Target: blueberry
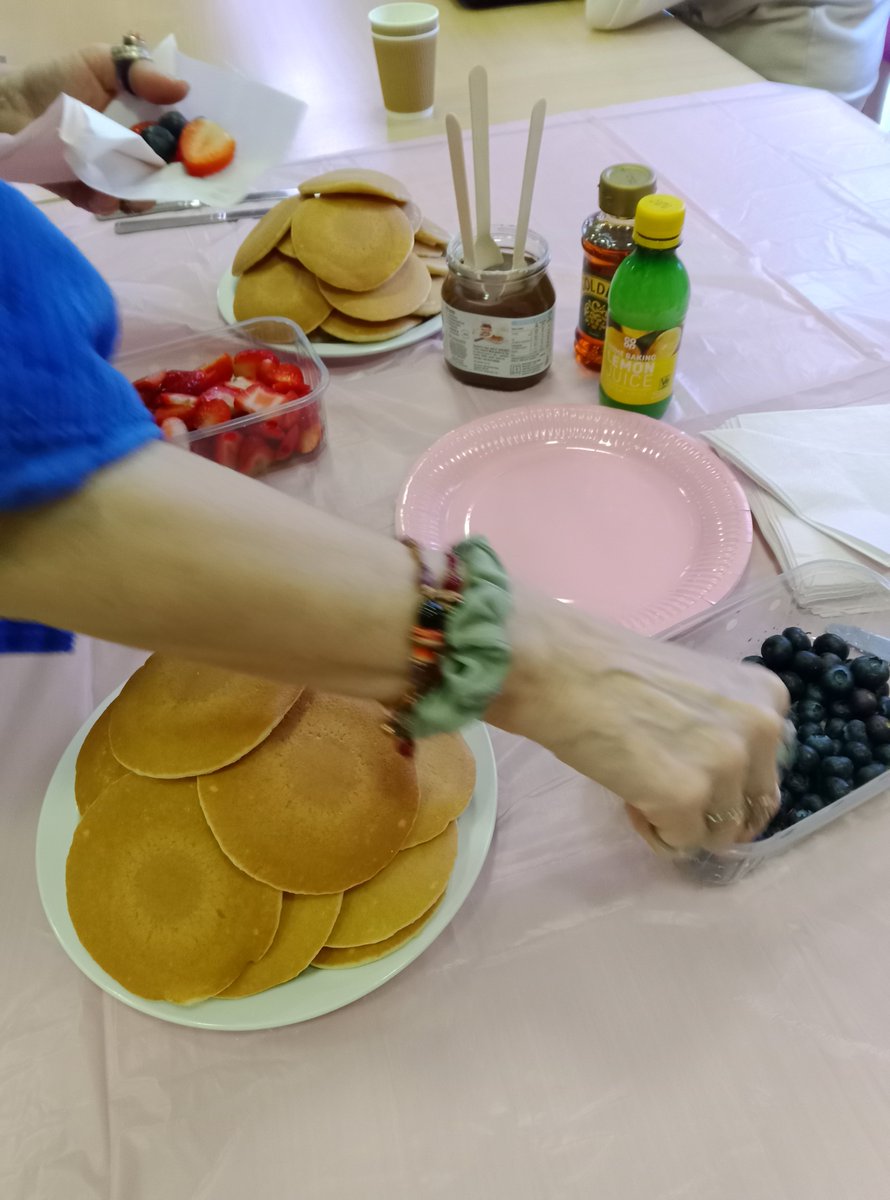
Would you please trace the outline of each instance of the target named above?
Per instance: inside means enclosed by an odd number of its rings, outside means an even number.
[[[796,772],[805,775],[809,775],[819,764],[821,760],[819,754],[812,746],[804,744],[798,744],[794,767]]]
[[[885,764],[873,762],[859,768],[856,772],[855,777],[856,786],[861,786],[878,777],[885,772],[887,768]]]
[[[792,645],[795,651],[807,651],[811,650],[812,644],[810,639],[804,630],[798,627],[788,627],[782,631],[782,636],[786,638]]]
[[[810,650],[801,650],[795,653],[792,663],[792,669],[806,682],[814,681],[819,679],[824,669],[821,658]]]
[[[835,700],[830,703],[829,708],[830,715],[843,718],[846,722],[853,717],[852,709],[847,701]]]
[[[807,738],[804,743],[811,748],[823,759],[830,757],[834,749],[834,744],[833,740],[822,734],[816,734]]]
[[[166,162],[171,162],[175,156],[177,148],[177,141],[174,135],[157,123],[150,126],[141,131],[141,136],[149,146],[153,150]]]
[[[826,778],[822,783],[821,792],[826,803],[831,803],[841,799],[848,794],[852,789],[851,781],[834,776]]]
[[[797,735],[799,741],[806,743],[813,737],[817,737],[822,735],[822,727],[820,723],[814,722],[803,722],[799,725]]]
[[[761,655],[766,666],[775,671],[783,670],[791,666],[794,656],[795,650],[791,642],[782,635],[773,635],[763,642],[761,648]]]
[[[842,638],[830,633],[825,633],[814,639],[813,648],[817,654],[824,654],[828,653],[837,655],[842,660],[846,660],[849,654],[849,646]]]
[[[830,668],[823,673],[820,681],[824,694],[835,697],[845,697],[852,692],[854,685],[853,675],[850,667],[844,663]]]
[[[794,802],[808,791],[808,783],[806,777],[793,770],[787,774],[784,779],[784,788],[788,795]]]
[[[879,714],[890,719],[890,696],[879,697],[878,704],[878,708],[877,710]]]
[[[875,655],[862,655],[852,661],[850,665],[856,685],[861,688],[874,689],[887,682],[890,677],[890,668],[885,661]]]
[[[833,739],[846,737],[846,723],[842,718],[836,717],[831,717],[825,724],[825,734]],[[863,738],[865,733],[863,724]]]
[[[890,696],[890,683],[885,683],[879,686],[875,691],[876,696],[880,699],[881,698]]]
[[[890,743],[872,746],[873,757],[876,762],[886,766],[890,766]]]
[[[848,780],[853,779],[854,769],[854,764],[849,758],[842,756],[836,756],[832,755],[823,759],[821,767],[823,780],[832,777]]]
[[[855,719],[846,722],[843,732],[843,737],[846,742],[866,742],[868,738],[865,722],[859,719]]]
[[[816,683],[811,683],[806,685],[804,696],[805,699],[813,699],[821,703],[823,698],[821,687]],[[821,667],[820,669],[820,678],[821,676]]]
[[[878,710],[878,700],[873,692],[864,688],[857,688],[851,693],[849,703],[853,712],[857,717],[864,718],[871,716]]]
[[[832,755],[837,756],[841,755],[842,753],[843,742],[839,738],[831,739],[832,743]]]
[[[800,799],[799,807],[808,809],[811,812],[818,812],[823,806],[823,800],[817,793],[809,792],[803,795]]]
[[[827,653],[820,656],[823,668],[823,670],[827,670],[835,666],[841,665],[843,661],[838,655],[829,653]]]
[[[866,720],[866,728],[869,740],[874,744],[882,745],[890,742],[890,721],[885,717],[878,715],[874,715]]]
[[[812,811],[801,804],[790,811],[788,815],[788,824],[793,825],[805,820],[812,815]]]
[[[158,120],[158,124],[172,135],[177,141],[181,135],[182,131],[188,123],[187,118],[181,113],[175,110],[171,110],[163,114]]]
[[[797,714],[801,723],[821,723],[826,718],[826,710],[822,704],[811,700],[801,700],[797,707]]]
[[[777,673],[778,677],[786,687],[792,702],[801,699],[804,692],[805,686],[800,676],[791,671],[781,671]]]
[[[871,749],[867,743],[863,742],[846,742],[842,748],[842,754],[852,762],[855,768],[859,768],[867,765],[872,762],[873,755]]]

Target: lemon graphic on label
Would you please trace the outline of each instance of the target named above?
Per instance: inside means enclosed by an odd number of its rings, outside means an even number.
[[[624,351],[624,334],[621,328],[611,325],[606,329],[605,339],[605,343],[614,350],[620,352]]]
[[[680,345],[681,331],[678,327],[661,333],[655,340],[652,346],[652,353],[659,358],[676,356]]]

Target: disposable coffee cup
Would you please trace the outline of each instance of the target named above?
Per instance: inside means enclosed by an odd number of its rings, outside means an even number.
[[[384,106],[389,113],[399,116],[430,116],[434,106],[436,49],[438,34],[438,11],[434,6],[420,3],[393,3],[379,6],[370,12],[369,17]]]

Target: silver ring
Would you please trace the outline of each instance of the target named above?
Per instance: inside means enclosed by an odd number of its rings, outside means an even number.
[[[129,84],[129,73],[134,63],[140,61],[151,60],[152,56],[145,42],[138,33],[128,33],[123,36],[120,44],[111,47],[111,56],[119,83],[121,87],[133,94]]]

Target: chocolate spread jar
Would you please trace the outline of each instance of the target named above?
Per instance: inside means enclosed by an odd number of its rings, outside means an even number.
[[[550,256],[546,241],[529,230],[524,264],[512,269],[513,226],[494,226],[491,234],[504,255],[504,266],[482,272],[464,263],[461,240],[454,237],[447,250],[448,273],[442,290],[443,345],[446,364],[457,380],[472,385],[508,391],[528,388],[544,377],[552,362],[555,293],[547,272]]]

